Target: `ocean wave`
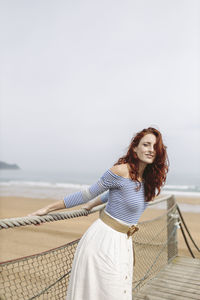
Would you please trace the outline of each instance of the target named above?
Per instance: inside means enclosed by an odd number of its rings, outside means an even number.
[[[194,189],[197,187],[194,185],[165,185],[166,190],[167,189],[184,190]]]
[[[3,182],[0,182],[0,187],[12,187],[16,186],[21,187],[29,187],[52,188],[63,188],[69,188],[80,189],[88,187],[89,185],[82,184],[64,183],[53,183],[49,182],[33,181],[7,181]]]
[[[179,203],[178,204],[182,212],[183,212],[200,213],[200,205],[196,204]],[[156,204],[148,208],[151,209],[158,209],[165,210],[166,208],[166,202],[163,202]],[[163,194],[162,194],[163,196],[165,195]]]
[[[200,192],[186,191],[182,191],[170,190],[168,191],[163,189],[163,190],[162,194],[165,195],[169,195],[171,194],[179,196],[188,197],[200,197]]]
[[[200,187],[196,185],[165,185],[164,188],[164,190],[182,191],[195,191],[193,192],[198,191],[196,192],[200,191]]]

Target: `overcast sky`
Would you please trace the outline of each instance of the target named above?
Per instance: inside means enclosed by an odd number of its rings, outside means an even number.
[[[10,163],[18,163],[23,169],[80,170],[102,170],[111,166],[116,159],[124,153],[134,133],[149,126],[154,126],[162,132],[164,141],[168,148],[171,165],[171,172],[200,174],[200,98],[199,87],[200,79],[199,38],[200,0],[100,0],[67,0],[59,1],[41,0],[27,1],[5,0],[0,2],[0,111],[1,121],[0,136],[1,148],[0,159]]]

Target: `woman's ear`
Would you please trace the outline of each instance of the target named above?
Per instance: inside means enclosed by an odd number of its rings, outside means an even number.
[[[137,147],[134,147],[133,150],[133,152],[137,153]]]
[[[134,147],[132,151],[133,151],[133,155],[135,159],[138,157],[137,154],[137,147]]]

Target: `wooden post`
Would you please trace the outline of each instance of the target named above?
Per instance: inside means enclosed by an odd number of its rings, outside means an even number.
[[[168,243],[168,264],[172,258],[178,255],[178,251],[177,234],[177,230],[172,237],[171,235],[176,226],[176,224],[178,220],[176,217],[177,211],[176,213],[176,208],[175,208],[168,214],[167,219],[168,224],[167,229],[167,239],[169,240]],[[172,195],[167,201],[167,210],[171,209],[174,205],[176,202],[175,197]]]

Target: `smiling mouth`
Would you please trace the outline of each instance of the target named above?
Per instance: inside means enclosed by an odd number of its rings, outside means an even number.
[[[146,156],[150,158],[153,158],[153,155],[151,155],[147,154]]]

